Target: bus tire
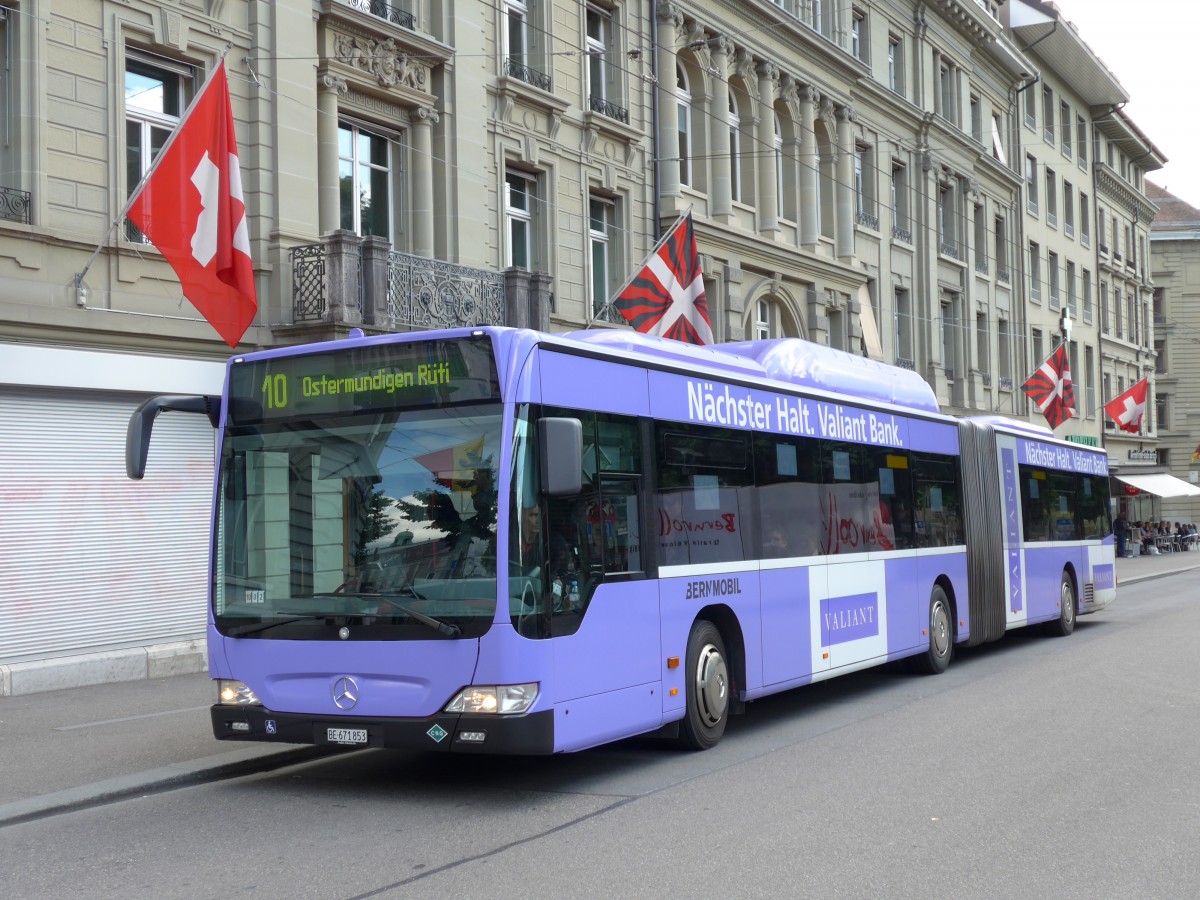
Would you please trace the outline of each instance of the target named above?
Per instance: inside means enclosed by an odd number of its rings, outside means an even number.
[[[722,637],[715,625],[708,620],[700,619],[693,624],[688,640],[685,675],[686,710],[681,725],[678,743],[684,750],[706,750],[716,745],[724,734],[729,715],[732,686]]]
[[[951,605],[943,587],[936,583],[931,593],[928,616],[929,645],[923,653],[910,659],[913,670],[919,673],[933,675],[940,674],[946,670],[950,662],[953,651],[953,630]]]
[[[1069,572],[1065,568],[1061,577],[1060,591],[1060,614],[1057,620],[1046,623],[1045,628],[1047,634],[1057,637],[1066,637],[1073,633],[1077,616],[1077,609],[1074,583]]]

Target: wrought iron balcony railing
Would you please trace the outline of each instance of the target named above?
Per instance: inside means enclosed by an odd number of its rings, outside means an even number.
[[[415,13],[400,9],[380,0],[344,0],[348,5],[394,24],[410,30],[414,30],[415,20]]]
[[[946,242],[942,242],[940,245],[940,254],[956,259],[960,259],[959,251],[955,244]]]
[[[982,274],[988,274],[989,270],[989,264],[985,261],[976,261],[975,266],[976,272]]]
[[[23,191],[4,187],[0,187],[0,219],[26,224],[30,224],[31,192]]]
[[[899,226],[892,226],[892,238],[898,240],[911,244],[912,242],[912,234],[910,230]]]
[[[505,324],[505,286],[503,276],[497,273],[393,251],[388,254],[388,313],[395,324],[417,328],[463,327]]]
[[[591,111],[600,113],[625,124],[629,124],[629,113],[627,109],[601,97],[589,95],[589,107]]]
[[[1011,283],[1011,273],[1002,269],[997,271],[997,279],[999,283]]]
[[[340,233],[318,244],[297,246],[290,249],[294,322],[330,321],[365,322],[376,327],[424,329],[506,324],[505,278],[504,274],[393,251],[381,242],[376,244]]]
[[[878,217],[865,212],[857,212],[857,223],[873,230],[879,231],[879,222]]]
[[[998,380],[999,389],[1003,391],[1011,391],[1013,388],[1013,382],[1011,376],[1000,376]]]
[[[896,364],[898,367],[912,371],[915,371],[915,364],[914,360],[902,357],[896,357]]]
[[[505,61],[505,73],[510,77],[518,79],[545,91],[551,91],[552,82],[549,76],[529,67],[519,60],[508,56]]]

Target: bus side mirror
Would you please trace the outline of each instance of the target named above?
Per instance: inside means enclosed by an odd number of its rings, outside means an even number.
[[[541,477],[543,492],[551,496],[571,496],[579,494],[582,489],[582,427],[580,419],[561,417],[546,417],[539,420],[539,445],[541,465]]]
[[[196,396],[181,396],[165,395],[150,398],[142,403],[132,414],[127,428],[126,455],[127,476],[131,479],[140,480],[144,477],[154,419],[162,410],[170,410],[206,414],[215,429],[219,423],[220,397],[200,395]]]

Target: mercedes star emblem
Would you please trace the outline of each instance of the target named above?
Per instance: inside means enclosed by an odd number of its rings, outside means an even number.
[[[332,685],[332,697],[335,704],[340,710],[350,710],[356,705],[360,692],[357,682],[351,677],[344,676],[337,679]]]

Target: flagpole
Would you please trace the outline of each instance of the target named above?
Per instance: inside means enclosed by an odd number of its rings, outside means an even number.
[[[125,218],[147,182],[153,174],[182,129],[182,125],[205,92],[217,70],[223,64],[233,42],[227,42],[219,58],[200,89],[195,94],[180,117],[177,125],[163,146],[154,157],[148,169],[129,196],[125,205],[119,215],[112,220],[100,243],[94,250],[82,269],[74,277],[74,284],[77,298],[83,296],[84,287],[83,281],[88,271],[110,239],[114,231]]]
[[[592,317],[587,326],[589,330],[595,322],[602,319],[607,314],[616,298],[640,275],[645,266],[646,261],[652,258],[664,244],[669,237],[692,210],[692,205],[690,205],[680,214],[670,227],[663,232],[650,252],[646,254],[641,265],[633,269],[626,281],[612,294],[598,313]]]

